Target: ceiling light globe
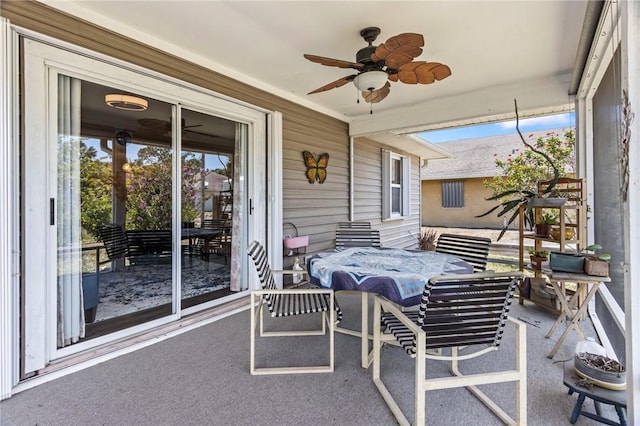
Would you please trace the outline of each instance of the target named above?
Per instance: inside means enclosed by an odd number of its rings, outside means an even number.
[[[355,77],[353,81],[354,85],[361,91],[372,91],[377,90],[381,88],[386,84],[388,77],[387,73],[383,71],[370,71],[359,74]]]

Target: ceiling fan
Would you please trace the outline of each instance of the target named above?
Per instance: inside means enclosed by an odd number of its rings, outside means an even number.
[[[152,118],[137,119],[138,124],[144,128],[150,133],[154,133],[158,135],[163,135],[171,133],[172,126],[170,121]],[[192,125],[187,126],[184,118],[182,118],[181,122],[182,132],[191,131],[187,129],[189,129],[202,126],[202,124],[198,124]]]
[[[398,81],[408,84],[430,84],[436,81],[442,80],[451,75],[451,71],[448,66],[437,62],[412,61],[423,52],[424,40],[422,34],[412,33],[403,33],[390,38],[384,43],[377,46],[372,44],[380,33],[380,28],[374,27],[366,27],[359,33],[369,45],[359,50],[356,55],[356,62],[352,62],[308,54],[304,54],[305,59],[327,66],[356,69],[359,73],[346,76],[316,89],[307,94],[313,94],[340,87],[352,81],[361,92],[365,102],[376,103],[384,99],[390,92],[390,81]]]

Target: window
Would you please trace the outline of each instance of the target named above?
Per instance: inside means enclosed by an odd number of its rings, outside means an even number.
[[[460,181],[443,181],[441,184],[441,190],[442,208],[460,208],[464,207],[464,188],[463,181],[459,180]]]
[[[382,166],[383,190],[383,198],[382,219],[388,219],[399,218],[409,216],[410,196],[410,159],[387,150],[382,150],[382,156],[383,162]]]

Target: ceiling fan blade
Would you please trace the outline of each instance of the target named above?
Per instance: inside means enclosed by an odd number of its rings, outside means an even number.
[[[371,56],[373,62],[385,61],[385,65],[389,68],[396,69],[401,65],[410,62],[422,53],[421,47],[424,46],[424,39],[421,34],[413,33],[404,33],[390,38],[383,44],[379,45]]]
[[[370,103],[377,103],[383,100],[390,92],[390,83],[386,81],[386,84],[381,88],[377,90],[371,91],[363,91],[362,94],[364,101]]]
[[[170,122],[164,120],[152,118],[143,118],[136,121],[143,127],[166,131],[170,130],[171,126]]]
[[[321,92],[329,90],[335,88],[340,87],[352,81],[356,77],[355,73],[354,75],[346,76],[327,84],[308,93],[308,94],[312,94]]]
[[[398,69],[398,73],[393,75],[393,78],[389,77],[393,81],[399,80],[404,83],[409,84],[429,84],[446,78],[451,75],[451,71],[448,66],[440,63],[434,62],[417,61],[401,65]]]
[[[316,63],[327,66],[331,66],[341,68],[347,68],[360,69],[364,67],[364,65],[359,63],[350,62],[348,61],[330,58],[313,55],[308,54],[304,54],[304,57],[309,60]]]

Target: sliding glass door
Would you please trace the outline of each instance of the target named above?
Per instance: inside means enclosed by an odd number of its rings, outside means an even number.
[[[24,264],[39,266],[25,268],[23,313],[25,336],[23,349],[26,373],[43,367],[47,361],[180,318],[184,312],[195,312],[241,292],[247,257],[242,255],[255,226],[250,221],[263,221],[266,213],[243,215],[246,205],[264,198],[264,166],[256,168],[256,176],[247,173],[249,163],[256,164],[253,154],[264,152],[265,114],[191,90],[151,78],[27,41],[25,97],[25,130],[22,177]],[[68,60],[50,65],[46,55]]]

